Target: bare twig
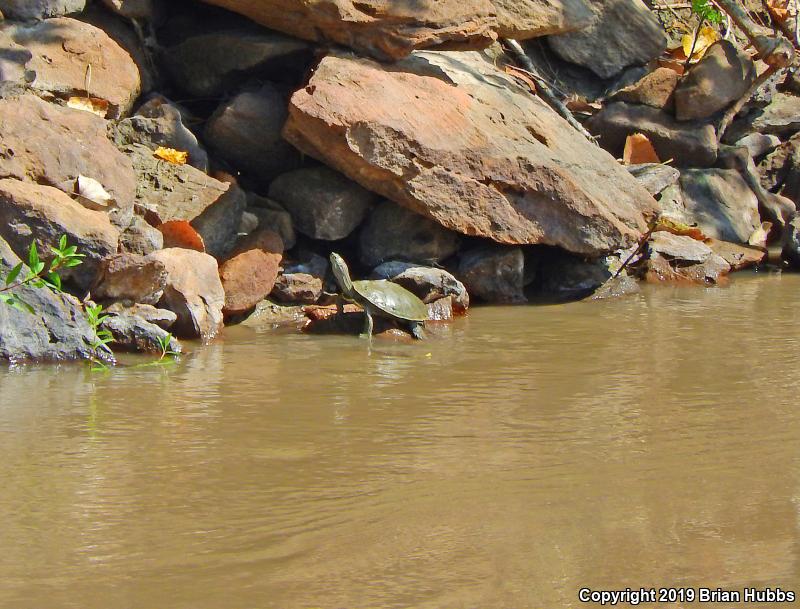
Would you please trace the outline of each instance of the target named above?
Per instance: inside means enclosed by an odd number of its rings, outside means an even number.
[[[575,118],[569,110],[557,96],[553,92],[549,84],[537,73],[536,68],[521,46],[516,40],[506,38],[502,40],[518,62],[523,65],[528,74],[536,81],[538,92],[545,102],[549,105],[573,127],[592,143],[597,144],[596,139]]]

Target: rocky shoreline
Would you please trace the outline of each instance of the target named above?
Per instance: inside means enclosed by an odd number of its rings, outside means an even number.
[[[0,305],[0,360],[79,360],[94,357],[85,304],[102,303],[115,350],[157,352],[165,336],[213,341],[227,324],[288,325],[312,332],[359,332],[360,314],[352,304],[337,316],[328,254],[336,250],[346,258],[357,277],[395,281],[424,300],[431,320],[445,322],[466,313],[471,302],[512,304],[616,296],[636,291],[640,281],[720,284],[730,272],[766,263],[767,246],[783,249],[781,268],[800,265],[800,221],[794,215],[800,192],[800,88],[793,64],[755,88],[767,66],[739,31],[709,43],[691,62],[681,52],[681,34],[698,23],[691,11],[635,0],[470,0],[403,3],[336,1],[313,3],[285,0],[94,0],[0,1],[0,266],[1,278],[23,259],[32,241],[46,254],[64,234],[86,258],[64,275],[64,293],[24,288],[34,314]],[[518,64],[504,39],[520,40],[535,73]],[[589,139],[548,102],[551,94],[593,135]],[[400,327],[384,321],[375,331],[411,339]],[[748,98],[720,139],[726,111]]]

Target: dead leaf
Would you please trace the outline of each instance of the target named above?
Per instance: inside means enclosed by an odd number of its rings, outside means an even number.
[[[769,235],[773,225],[772,223],[767,221],[762,223],[751,235],[748,240],[748,244],[755,247],[766,248]]]
[[[158,147],[154,153],[156,157],[168,162],[179,165],[185,165],[188,161],[188,152],[176,150],[172,148]]]
[[[602,109],[602,105],[598,103],[592,103],[582,97],[574,96],[565,101],[565,105],[567,109],[574,113],[580,113],[593,115],[594,114]]]
[[[643,133],[636,133],[627,137],[623,155],[623,164],[632,165],[646,163],[659,163],[661,162],[650,140]]]
[[[719,32],[710,26],[704,26],[698,34],[696,44],[694,41],[694,34],[687,34],[682,37],[682,50],[687,58],[691,52],[691,62],[694,63],[700,60],[704,55],[710,46],[721,39]],[[694,43],[694,52],[691,51]]]
[[[653,232],[657,232],[662,231],[681,236],[687,236],[699,241],[704,241],[708,238],[699,227],[686,224],[665,216],[659,217]]]
[[[78,200],[86,207],[97,210],[105,210],[114,202],[114,198],[105,190],[101,183],[94,179],[83,175],[79,175],[75,184],[75,192],[78,196]]]
[[[70,97],[67,102],[68,108],[90,112],[96,115],[104,118],[107,116],[109,108],[109,102],[100,98],[88,97]]]
[[[518,79],[523,81],[529,88],[534,94],[537,90],[537,86],[535,81],[530,77],[528,72],[519,68],[513,66],[507,65],[504,69],[506,73]]]
[[[174,220],[163,223],[158,226],[158,230],[163,234],[164,240],[164,248],[174,247],[199,251],[204,253],[206,250],[202,237],[191,225],[188,221],[182,220]]]

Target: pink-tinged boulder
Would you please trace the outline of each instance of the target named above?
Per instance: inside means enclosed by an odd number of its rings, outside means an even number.
[[[241,315],[251,310],[272,291],[278,275],[284,247],[281,238],[271,231],[259,231],[247,237],[237,247],[233,255],[220,266],[219,273],[225,292],[225,305],[223,311],[226,317]]]
[[[485,48],[495,40],[497,23],[496,10],[490,0],[417,0],[413,2],[378,0],[330,0],[325,2],[302,0],[204,0],[208,3],[240,13],[263,25],[307,40],[336,42],[381,59],[397,59],[405,56],[415,49],[444,45],[450,48]]]
[[[46,91],[65,98],[85,95],[88,81],[88,95],[107,101],[110,105],[108,116],[112,119],[129,112],[141,91],[141,83],[139,70],[131,56],[101,29],[87,23],[66,17],[60,17],[33,24],[7,24],[0,29],[0,40],[10,40],[27,51],[25,55],[18,55],[20,62],[33,79],[29,84],[34,89]],[[87,79],[87,67],[91,65],[91,76]]]
[[[219,278],[219,270],[216,260],[208,254],[191,250],[176,248],[168,248],[149,254],[148,259],[160,261],[167,270],[167,281],[159,306],[173,312],[178,316],[173,328],[177,336],[189,338],[201,337],[205,342],[212,340],[224,325],[222,311],[225,301],[225,293]]]
[[[581,136],[550,108],[477,53],[420,52],[389,67],[366,59],[331,55],[323,59],[308,85],[293,95],[284,136],[300,150],[319,159],[366,187],[452,230],[508,244],[548,244],[593,257],[635,243],[647,226],[647,218],[655,213],[656,201],[613,157]]]
[[[54,188],[20,181],[15,179],[1,179],[0,184],[0,235],[20,258],[26,259],[31,242],[35,242],[42,261],[48,261],[52,258],[51,247],[57,247],[62,235],[67,235],[69,244],[77,246],[80,253],[84,255],[83,264],[71,269],[64,269],[59,273],[65,278],[70,277],[82,288],[87,287],[94,277],[101,259],[117,252],[120,231],[110,223],[107,213],[87,209],[62,192]]]
[[[518,39],[525,39],[548,35],[559,34],[580,30],[590,25],[594,16],[589,4],[589,0],[493,0],[498,16],[498,34],[502,37]]]
[[[131,208],[136,190],[136,178],[130,161],[107,138],[107,121],[88,112],[61,107],[43,101],[31,94],[17,98],[0,99],[0,178],[10,177],[25,181],[53,186],[66,193],[74,193],[77,177],[81,175],[97,180],[114,198],[118,206]]]

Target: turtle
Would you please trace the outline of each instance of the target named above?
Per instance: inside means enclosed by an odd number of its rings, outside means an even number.
[[[331,253],[330,260],[333,273],[341,291],[341,295],[337,299],[337,311],[343,313],[343,299],[356,303],[364,308],[365,322],[362,337],[370,338],[373,330],[373,316],[382,317],[406,322],[413,336],[418,339],[424,339],[424,321],[428,319],[428,311],[426,306],[415,294],[395,283],[385,280],[368,280],[352,281],[347,264],[338,253]]]

